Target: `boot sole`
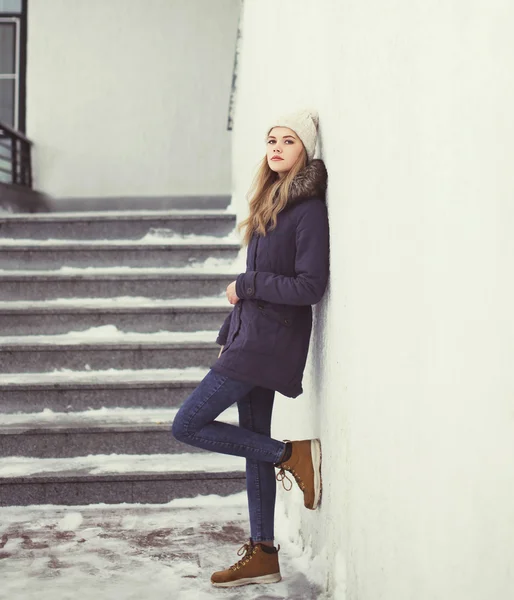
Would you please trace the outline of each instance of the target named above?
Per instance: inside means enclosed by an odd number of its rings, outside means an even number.
[[[282,580],[280,573],[272,574],[249,578],[244,578],[237,580],[225,582],[217,583],[211,582],[214,587],[236,587],[251,584],[261,584],[276,583]]]
[[[313,466],[314,476],[314,497],[313,506],[308,508],[311,508],[311,510],[315,510],[318,506],[320,501],[322,488],[321,471],[321,445],[319,439],[312,439],[311,442],[311,457]]]

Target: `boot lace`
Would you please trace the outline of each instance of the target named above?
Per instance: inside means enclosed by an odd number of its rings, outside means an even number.
[[[238,570],[247,564],[253,556],[256,550],[256,548],[251,541],[249,543],[245,543],[237,552],[238,556],[244,556],[239,561],[230,567],[231,570]]]
[[[283,487],[286,491],[290,491],[293,486],[292,480],[288,477],[286,471],[288,471],[292,474],[296,481],[302,491],[305,489],[305,485],[300,477],[293,468],[286,465],[282,465],[276,476],[276,480],[282,483]],[[285,483],[287,480],[288,484]],[[286,486],[289,485],[289,487]]]

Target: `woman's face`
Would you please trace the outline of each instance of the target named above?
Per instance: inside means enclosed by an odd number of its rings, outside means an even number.
[[[286,127],[275,127],[270,130],[267,140],[267,159],[270,169],[276,172],[281,177],[287,173],[293,166],[303,150],[303,144],[294,131]]]

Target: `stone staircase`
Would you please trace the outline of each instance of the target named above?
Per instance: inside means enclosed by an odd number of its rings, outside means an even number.
[[[170,425],[178,407],[199,382],[217,356],[216,334],[229,309],[224,290],[240,271],[235,265],[240,245],[232,235],[236,218],[222,206],[208,211],[204,198],[199,208],[150,210],[131,205],[131,210],[85,211],[0,215],[0,505],[117,503],[121,502],[162,503],[178,497],[189,497],[201,494],[230,494],[244,489],[244,459],[203,452],[177,442],[170,434]],[[222,417],[236,423],[237,413],[232,407]]]

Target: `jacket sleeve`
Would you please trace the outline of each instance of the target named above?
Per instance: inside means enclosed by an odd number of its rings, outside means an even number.
[[[267,272],[255,271],[248,271],[239,275],[236,281],[236,294],[241,299],[258,299],[274,303],[296,305],[312,305],[320,301],[324,293],[328,281],[329,265],[329,229],[326,205],[321,201],[309,203],[308,210],[304,211],[300,217],[297,225],[296,236],[295,277],[290,277]]]
[[[221,345],[225,345],[227,340],[228,333],[230,325],[230,321],[232,316],[232,310],[227,316],[219,331],[216,341],[217,344]]]

